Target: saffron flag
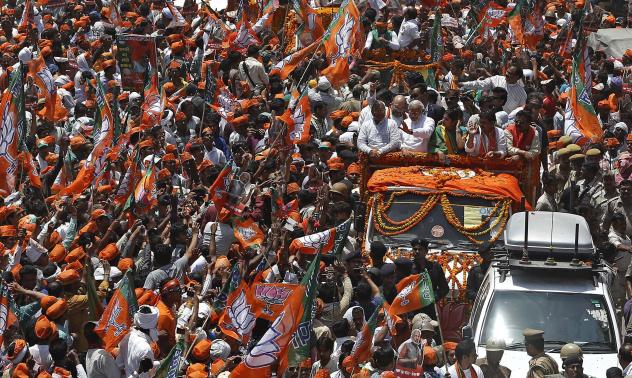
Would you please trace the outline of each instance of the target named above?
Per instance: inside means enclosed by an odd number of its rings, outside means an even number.
[[[239,219],[235,222],[234,227],[234,235],[237,240],[243,249],[253,248],[262,244],[265,237],[264,233],[261,230],[256,222],[255,223],[251,217],[245,220]]]
[[[32,186],[36,188],[40,188],[41,190],[42,184],[41,179],[37,172],[33,163],[33,158],[30,152],[24,151],[19,154],[20,163],[22,170],[28,174],[29,180]]]
[[[384,320],[389,330],[389,331],[392,335],[396,335],[397,333],[397,329],[396,331],[395,325],[401,321],[400,317],[391,313],[390,306],[386,301],[383,301],[382,305],[384,314]]]
[[[158,88],[158,74],[156,68],[152,66],[150,73],[150,77],[144,90],[144,101],[141,107],[142,113],[142,123],[141,128],[145,129],[153,127],[155,125],[159,124],[162,115],[161,109],[163,105],[162,102],[162,98]]]
[[[501,6],[493,2],[486,5],[482,13],[482,16],[479,21],[484,21],[484,25],[488,28],[495,28],[501,25],[505,20],[509,11],[508,9]]]
[[[321,73],[328,78],[333,87],[337,87],[348,80],[349,74],[349,67],[352,56],[357,55],[361,49],[360,22],[359,12],[353,0],[345,0],[332,20],[328,29],[324,37],[324,46],[326,55],[329,61],[329,66],[322,71]]]
[[[60,191],[60,195],[78,194],[85,190],[91,183],[95,177],[99,177],[104,171],[107,161],[107,156],[111,149],[114,135],[114,127],[113,118],[108,104],[105,98],[105,93],[101,81],[97,80],[96,93],[96,99],[99,112],[96,122],[94,144],[93,150],[85,161],[76,177],[74,182]]]
[[[370,359],[371,355],[371,349],[373,345],[372,341],[375,330],[377,328],[378,316],[382,308],[382,304],[378,305],[369,319],[364,325],[355,342],[351,354],[358,363],[364,362]]]
[[[231,378],[271,377],[272,368],[276,366],[276,371],[279,375],[286,370],[288,363],[287,354],[290,344],[302,318],[304,309],[302,300],[305,294],[305,288],[299,285],[293,292],[288,300],[284,309],[274,321],[264,335],[250,351],[244,359],[231,373]]]
[[[338,256],[342,253],[351,225],[351,219],[348,220],[333,228],[314,234],[304,236],[293,240],[289,247],[291,255],[299,252],[310,255],[317,254],[322,247],[321,253],[324,254],[332,253]]]
[[[220,319],[218,324],[223,333],[229,335],[237,340],[241,340],[245,345],[254,327],[256,320],[256,315],[253,307],[250,289],[245,281],[241,281],[237,288],[229,294],[224,312]]]
[[[55,116],[55,108],[58,102],[57,95],[57,91],[54,83],[54,79],[44,60],[43,56],[41,55],[37,58],[32,60],[28,63],[29,71],[28,75],[32,78],[34,83],[38,88],[45,101],[45,108],[46,110],[44,114],[45,118],[50,121],[59,121]]]
[[[114,203],[118,206],[124,205],[127,201],[130,196],[134,191],[137,183],[140,178],[141,174],[140,169],[141,167],[140,156],[137,150],[136,157],[133,161],[128,161],[128,167],[126,172],[121,182],[118,187],[114,197]]]
[[[7,285],[3,282],[0,287],[0,344],[3,342],[4,334],[12,325],[16,323],[17,319],[12,309],[13,305],[13,300],[12,295]]]
[[[542,15],[542,6],[545,4],[536,0],[530,12],[529,13],[528,17],[524,18],[524,26],[523,30],[524,36],[524,45],[530,50],[536,50],[536,46],[539,41],[544,37],[544,21]]]
[[[586,47],[580,39],[581,47],[575,55],[572,62],[571,85],[566,106],[565,115],[564,134],[570,136],[574,143],[584,144],[589,138],[602,138],[603,132],[600,123],[590,98],[591,85],[586,85],[586,78],[590,71],[590,63],[585,52]]]
[[[313,56],[314,52],[319,48],[321,44],[321,40],[319,39],[302,49],[295,52],[287,56],[275,65],[270,72],[270,75],[278,74],[283,81],[295,70],[297,66]]]
[[[10,86],[2,95],[0,102],[0,109],[2,113],[2,120],[0,126],[0,188],[10,193],[14,190],[18,163],[19,126],[18,101],[20,101],[16,94],[19,90],[18,85],[22,87],[21,70],[17,69],[17,74],[12,76]]]
[[[310,5],[308,1],[304,0],[293,0],[293,6],[295,11],[300,18],[302,23],[302,30],[310,33],[313,41],[320,39],[323,35],[325,31],[323,25],[321,17]]]
[[[292,340],[291,358],[293,363],[301,362],[310,358],[311,352],[310,347],[312,344],[310,341],[312,333],[312,322],[316,312],[315,299],[319,283],[318,279],[320,268],[320,254],[317,254],[313,261],[311,262],[305,275],[299,285],[306,288],[302,306],[304,310],[295,334]]]
[[[407,277],[397,285],[398,293],[397,295],[390,305],[390,315],[397,315],[417,310],[432,304],[435,300],[430,277],[427,271],[425,271],[420,274]]]
[[[230,186],[230,174],[232,171],[232,160],[227,162],[222,170],[213,183],[209,189],[209,193],[218,213],[223,209],[226,204],[228,200],[228,195],[227,191]]]
[[[223,48],[229,48],[239,50],[243,50],[247,49],[251,45],[259,45],[260,43],[256,33],[252,29],[248,20],[247,17],[243,17],[240,21],[237,26],[237,31],[232,32],[228,35],[228,39],[223,42]]]
[[[24,3],[24,8],[23,13],[21,19],[19,23],[18,30],[22,31],[26,31],[29,27],[29,24],[31,24],[33,16],[33,12],[32,1],[30,0],[26,0]]]
[[[261,11],[260,17],[253,26],[252,30],[258,33],[265,29],[270,29],[272,25],[273,17],[274,13],[279,7],[279,0],[269,0],[265,7]]]
[[[507,21],[516,41],[521,44],[524,44],[525,41],[524,36],[523,21],[521,13],[525,2],[525,0],[519,0],[511,11],[507,15]]]
[[[310,102],[306,92],[300,96],[295,92],[293,95],[293,99],[286,110],[278,119],[284,122],[288,126],[287,139],[287,144],[303,144],[308,142],[310,138],[310,131],[312,115]]]
[[[105,309],[101,318],[95,330],[102,338],[104,342],[106,350],[110,351],[115,348],[128,332],[132,325],[133,315],[137,312],[138,306],[133,281],[133,276],[131,271],[127,271],[124,276]]]
[[[184,355],[185,351],[185,346],[184,339],[182,339],[176,343],[176,344],[171,350],[165,359],[161,363],[155,373],[154,378],[176,378],[180,376],[180,365]]]
[[[134,195],[134,203],[141,212],[147,212],[157,204],[157,200],[156,177],[154,164],[152,163],[145,173],[142,179],[141,179],[136,187]]]
[[[258,319],[260,317],[274,322],[276,318],[283,310],[287,301],[298,284],[270,283],[260,283],[251,284],[251,299],[253,308],[253,312]]]

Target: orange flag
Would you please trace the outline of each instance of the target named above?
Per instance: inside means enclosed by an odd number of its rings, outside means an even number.
[[[270,72],[270,75],[278,74],[282,80],[285,80],[295,69],[298,65],[304,62],[311,57],[321,44],[321,40],[319,39],[311,44],[287,56],[275,65]]]
[[[30,152],[24,151],[19,154],[20,162],[25,172],[27,172],[32,186],[36,188],[41,188],[42,186],[41,178],[39,176],[33,164],[33,158]]]
[[[105,98],[104,90],[101,82],[97,79],[96,94],[97,104],[101,113],[101,125],[97,125],[96,129],[98,130],[95,140],[93,150],[83,164],[74,182],[59,192],[61,196],[81,193],[91,184],[94,178],[102,175],[105,169],[108,155],[112,147],[114,132],[114,126],[113,117],[108,104]]]
[[[417,310],[434,303],[434,295],[431,281],[428,272],[425,271],[420,274],[407,277],[398,283],[396,286],[398,294],[392,302],[390,306],[390,315],[397,315]]]
[[[303,24],[303,28],[307,31],[311,33],[313,40],[316,40],[323,36],[324,32],[324,29],[321,17],[309,4],[309,2],[305,0],[293,0],[294,9],[300,17]]]
[[[15,80],[11,83],[11,87],[5,91],[2,95],[0,103],[0,108],[2,119],[0,126],[0,189],[6,190],[10,193],[14,190],[18,163],[18,126],[19,120],[16,103],[14,96],[15,88],[12,87],[17,85],[18,81],[21,86],[22,80]]]
[[[323,254],[334,253],[335,255],[339,255],[344,247],[351,225],[351,218],[336,227],[314,234],[304,236],[293,240],[289,248],[291,254],[295,254],[298,252],[311,255],[316,254],[322,248],[321,253]]]
[[[12,304],[13,300],[11,294],[7,285],[2,285],[2,289],[0,291],[0,343],[2,343],[5,331],[10,328],[13,324],[17,322],[17,318],[14,313],[12,309]]]
[[[286,304],[293,292],[298,286],[298,284],[266,283],[254,283],[251,288],[251,297],[253,308],[253,312],[257,316],[272,321],[274,321],[283,310]]]
[[[279,374],[286,370],[288,363],[287,354],[288,348],[301,320],[304,310],[302,304],[302,300],[305,295],[305,287],[299,285],[289,297],[283,310],[270,326],[268,330],[244,359],[231,373],[231,378],[269,377],[271,374],[273,366],[277,367],[276,371]]]
[[[134,195],[134,203],[137,209],[139,209],[143,212],[147,212],[157,204],[156,176],[154,163],[152,163],[136,187]]]
[[[45,118],[50,121],[55,121],[55,109],[58,103],[57,94],[53,77],[44,60],[43,56],[41,54],[38,58],[31,60],[28,64],[29,71],[28,74],[33,80],[35,84],[39,89],[41,94],[46,100],[45,105],[46,109]]]
[[[299,97],[298,93],[294,92],[292,103],[282,115],[278,119],[284,122],[288,128],[287,139],[287,144],[304,144],[308,142],[310,138],[310,131],[312,115],[310,102],[306,92]]]
[[[371,352],[373,336],[377,327],[377,321],[378,315],[382,309],[381,303],[374,311],[369,320],[365,323],[354,344],[352,351],[352,355],[359,364],[370,359],[372,354]]]
[[[125,337],[132,325],[133,316],[137,309],[138,305],[135,293],[132,274],[129,270],[124,276],[109,302],[102,315],[95,330],[103,339],[105,345],[105,349],[109,351],[118,346],[119,342]]]
[[[345,0],[338,11],[331,23],[325,37],[324,44],[326,55],[329,61],[329,66],[322,71],[322,74],[327,77],[333,87],[338,87],[347,81],[349,76],[349,64],[352,57],[359,54],[361,42],[360,27],[360,17],[359,12],[353,0]]]
[[[232,161],[228,161],[214,182],[209,189],[209,194],[216,208],[218,214],[225,205],[228,199],[228,196],[226,192],[229,188],[230,180],[229,176],[232,171]]]
[[[156,69],[152,67],[150,80],[144,91],[144,102],[141,107],[142,112],[141,123],[141,128],[145,129],[153,127],[155,125],[159,124],[162,113],[163,99],[161,94],[159,91],[158,74]]]
[[[252,218],[249,218],[245,220],[240,219],[235,222],[234,227],[234,236],[239,242],[242,248],[246,249],[254,247],[262,244],[265,237],[264,233],[261,230],[256,222],[254,222]]]
[[[252,301],[250,289],[243,279],[237,288],[230,293],[226,301],[226,306],[218,324],[222,332],[243,343],[246,344],[254,327],[256,320],[256,315],[252,308]]]

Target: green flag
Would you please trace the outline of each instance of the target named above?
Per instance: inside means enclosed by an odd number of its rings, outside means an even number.
[[[293,338],[289,356],[290,366],[295,366],[302,361],[310,358],[311,353],[310,349],[312,330],[312,322],[315,310],[315,299],[318,286],[318,277],[320,265],[321,255],[319,251],[310,265],[305,275],[301,280],[300,285],[306,287],[305,295],[303,299],[302,305],[305,310]]]
[[[177,378],[179,375],[180,363],[183,359],[184,352],[185,346],[183,338],[175,345],[164,360],[163,360],[158,368],[154,377],[159,378]]]
[[[332,252],[337,258],[341,257],[343,250],[345,245],[351,228],[352,218],[350,218],[339,225],[335,229],[334,240],[334,244]]]
[[[435,16],[432,30],[431,43],[431,55],[433,63],[436,63],[440,61],[443,55],[444,48],[443,43],[443,36],[441,30],[441,12],[437,11],[434,16]]]

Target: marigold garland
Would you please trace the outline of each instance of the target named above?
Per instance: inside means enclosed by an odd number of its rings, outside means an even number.
[[[381,201],[381,197],[379,194],[376,203],[375,210],[376,218],[375,227],[380,233],[387,236],[391,236],[403,233],[409,230],[422,221],[435,206],[439,202],[440,196],[436,194],[432,194],[428,198],[420,207],[417,211],[408,218],[402,221],[394,221],[385,215],[388,209],[383,207]],[[394,225],[390,225],[385,222],[393,224]]]
[[[446,196],[442,196],[441,203],[446,219],[448,223],[471,241],[477,244],[481,244],[482,242],[474,238],[474,236],[480,236],[492,232],[494,228],[500,225],[497,233],[488,241],[491,243],[495,242],[500,236],[502,231],[505,227],[509,217],[509,211],[511,204],[511,200],[506,199],[498,202],[488,216],[479,225],[468,227],[464,226],[458,219],[452,208]],[[500,213],[489,226],[489,227],[483,230],[483,226],[488,223],[496,213],[500,210]]]

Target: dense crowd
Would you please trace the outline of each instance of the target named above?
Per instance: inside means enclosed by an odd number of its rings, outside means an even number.
[[[227,9],[215,10],[215,4],[185,2],[182,7],[163,1],[5,1],[0,9],[0,199],[1,280],[0,285],[0,334],[4,377],[345,377],[509,377],[514,366],[503,366],[504,339],[487,339],[485,356],[478,356],[473,340],[442,340],[436,306],[450,291],[443,266],[428,259],[429,240],[410,239],[412,258],[395,256],[378,240],[363,250],[362,154],[374,161],[393,151],[428,153],[447,164],[454,155],[540,166],[541,178],[533,209],[574,213],[585,217],[596,246],[617,272],[610,291],[626,330],[632,327],[632,186],[632,100],[630,96],[632,47],[619,57],[587,46],[588,35],[598,29],[627,27],[629,21],[607,4],[588,1],[503,0],[395,1],[229,1]],[[561,348],[561,367],[544,353],[543,331],[526,328],[523,343],[530,357],[528,377],[583,377],[581,348],[573,343]],[[467,300],[473,301],[491,260],[490,244],[484,242],[475,252],[482,258],[466,279]],[[404,312],[412,281],[429,279],[432,299]],[[609,377],[632,376],[632,343],[619,349],[620,366],[602,370]],[[120,36],[128,34],[142,42],[124,46]]]

